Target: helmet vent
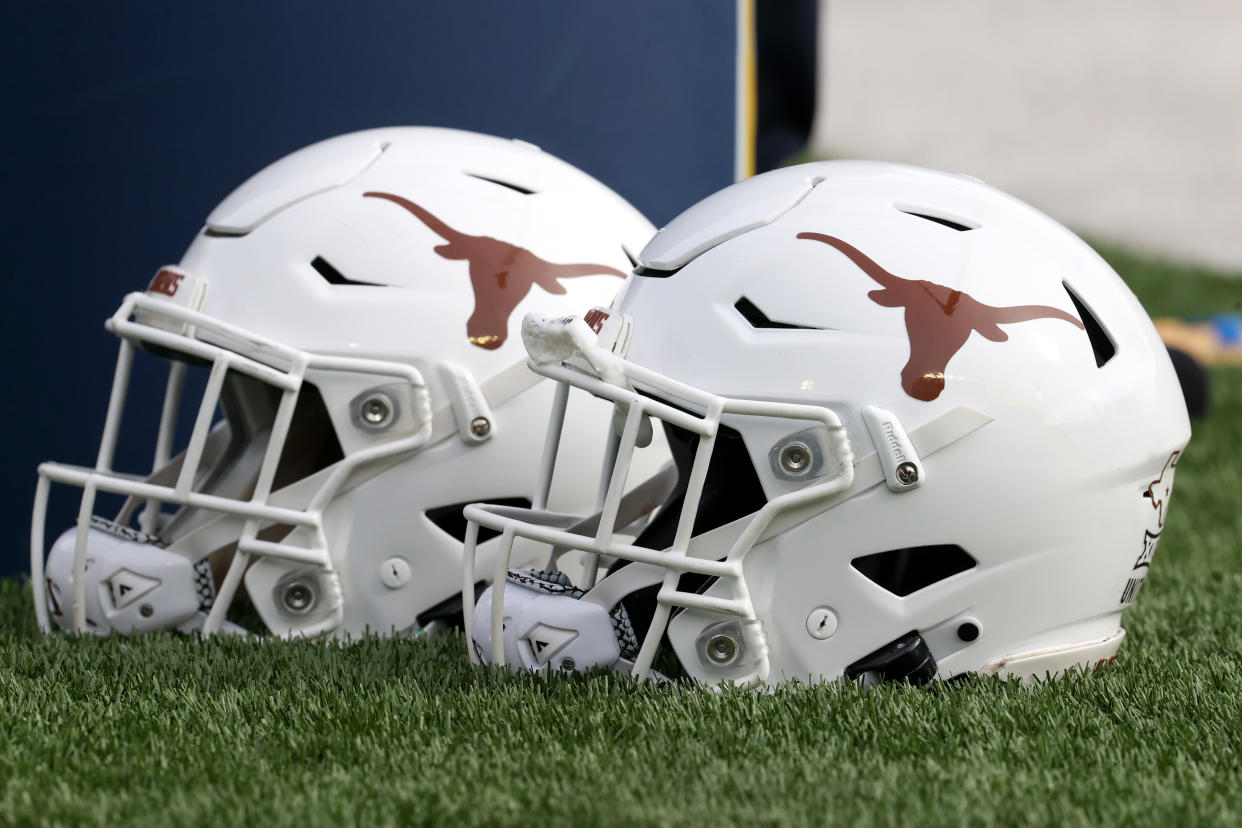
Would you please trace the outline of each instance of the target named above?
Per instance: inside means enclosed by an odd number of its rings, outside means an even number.
[[[536,191],[511,182],[506,181],[474,173],[463,171],[465,175],[510,189],[524,195],[536,194]]]
[[[1063,282],[1064,287],[1075,307],[1082,321],[1093,351],[1097,367],[1102,367],[1116,355],[1116,346],[1107,332],[1090,309],[1070,287],[1067,282]]]
[[[964,232],[977,229],[982,225],[976,223],[972,223],[968,224],[958,220],[952,219],[942,216],[934,215],[919,209],[899,206],[896,208],[901,212],[919,218],[942,225],[959,232]]]
[[[660,269],[647,267],[639,264],[634,270],[634,275],[637,276],[652,278],[667,278],[672,276],[680,270],[681,266],[675,267],[671,269]]]
[[[341,286],[387,286],[376,283],[352,280],[346,277],[322,257],[318,256],[312,260],[311,265],[329,284]]]
[[[757,329],[789,329],[822,330],[821,327],[778,321],[769,318],[752,302],[743,296],[736,302],[734,307],[751,326]]]
[[[463,502],[427,509],[425,515],[438,528],[453,537],[459,542],[464,543],[466,535],[467,521],[463,513],[465,506],[477,502],[528,509],[532,507],[532,502],[526,497],[477,497]],[[479,543],[489,540],[501,534],[497,531],[480,525],[478,536]]]
[[[929,545],[925,546],[896,549],[862,556],[852,560],[851,565],[860,573],[884,589],[900,597],[904,597],[976,566],[977,561],[958,545]]]

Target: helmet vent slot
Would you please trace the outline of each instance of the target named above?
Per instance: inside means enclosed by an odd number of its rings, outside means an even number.
[[[494,184],[517,192],[524,195],[536,194],[536,191],[511,182],[506,181],[475,173],[463,171],[467,176]]]
[[[890,550],[854,558],[851,562],[852,567],[882,588],[900,597],[904,597],[976,566],[978,562],[958,545],[929,545]]]
[[[757,329],[788,329],[821,330],[821,328],[814,326],[778,321],[769,318],[752,302],[743,296],[736,302],[734,307],[751,326]]]
[[[532,507],[532,502],[526,497],[481,497],[462,502],[427,509],[425,515],[435,526],[464,544],[466,534],[467,522],[463,513],[465,506],[477,502],[528,509]],[[500,535],[502,533],[479,525],[478,542],[482,543]]]
[[[672,276],[678,272],[681,268],[680,266],[670,269],[660,269],[647,267],[643,265],[638,265],[634,270],[634,275],[637,276],[652,278],[667,278]]]
[[[899,211],[908,215],[939,224],[959,232],[965,232],[980,228],[979,223],[968,223],[942,216],[932,214],[921,209],[901,206],[896,206]]]
[[[1116,355],[1116,346],[1107,332],[1090,309],[1070,287],[1067,282],[1063,282],[1064,287],[1075,307],[1083,323],[1093,351],[1097,367],[1102,367]]]
[[[329,284],[341,286],[387,286],[378,283],[359,281],[349,279],[321,256],[317,256],[312,260],[311,265]]]

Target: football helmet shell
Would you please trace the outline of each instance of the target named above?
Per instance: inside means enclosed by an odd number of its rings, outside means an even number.
[[[470,506],[465,514],[479,526],[623,561],[578,599],[558,594],[554,601],[594,604],[602,614],[623,605],[644,642],[631,663],[620,657],[613,666],[645,676],[665,635],[686,673],[709,684],[850,678],[922,680],[971,673],[1041,677],[1112,658],[1124,635],[1120,620],[1146,575],[1163,526],[1176,462],[1191,433],[1171,362],[1144,310],[1116,273],[1081,240],[1042,213],[972,178],[894,164],[840,161],[785,168],[733,185],[689,209],[652,238],[605,325],[528,316],[526,343],[539,372],[628,410],[606,504],[620,504],[632,438],[647,417],[663,421],[681,477],[677,492],[634,543],[612,537],[607,513],[588,537],[561,530],[567,519],[542,511]],[[504,549],[496,560],[496,583],[473,615],[474,657],[497,664],[530,643],[506,641],[528,629],[570,629],[578,616],[561,623],[553,600],[520,598],[523,625],[503,625],[506,592],[531,589],[531,572],[505,574]]]
[[[571,405],[565,437],[564,451],[584,461],[536,492],[540,448],[557,387],[529,371],[516,333],[523,312],[537,305],[575,314],[610,301],[654,228],[623,199],[590,176],[526,143],[448,129],[399,127],[343,135],[300,150],[257,173],[216,207],[180,262],[160,269],[145,292],[130,294],[107,324],[122,343],[101,446],[94,467],[41,464],[32,533],[32,569],[39,626],[105,634],[174,628],[233,629],[226,615],[242,585],[266,627],[281,636],[407,632],[439,604],[456,601],[461,563],[461,504],[494,498],[592,509],[606,418],[585,417],[598,400]],[[168,379],[150,473],[128,475],[113,469],[114,456],[135,353],[167,357]],[[52,482],[83,488],[78,524],[54,543],[44,572],[46,506]],[[196,387],[186,372],[203,373],[201,398],[188,408],[189,434],[179,439],[180,400]],[[126,498],[114,521],[93,517],[99,492]],[[150,407],[140,395],[129,405]]]

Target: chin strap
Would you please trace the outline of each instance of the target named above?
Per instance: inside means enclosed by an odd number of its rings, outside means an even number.
[[[562,595],[579,601],[587,592],[574,586],[566,574],[560,571],[516,570],[510,569],[507,576],[507,582],[553,595]],[[612,626],[612,631],[617,641],[622,658],[631,660],[637,655],[640,645],[627,611],[623,604],[617,603],[608,613]]]
[[[503,634],[504,664],[512,671],[528,670],[542,672],[551,669],[574,671],[603,668],[628,672],[639,649],[639,642],[625,607],[620,604],[608,609],[591,602],[579,600],[586,592],[575,586],[562,571],[509,570],[506,579]],[[475,609],[472,631],[474,650],[481,664],[490,664],[492,649],[490,634],[493,588],[489,587],[480,597]]]
[[[187,633],[201,629],[216,599],[216,586],[207,560],[192,561],[174,551],[159,537],[113,521],[91,516],[87,531],[87,558],[82,572],[84,601],[83,612],[88,630],[96,635],[144,633],[172,629]],[[74,593],[74,563],[77,528],[64,532],[50,550],[46,570],[46,590],[49,614],[65,631],[73,631],[74,606],[67,603]],[[243,628],[229,624],[227,632],[245,634]]]

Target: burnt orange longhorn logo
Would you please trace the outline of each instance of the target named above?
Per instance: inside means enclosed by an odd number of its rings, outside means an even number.
[[[536,284],[551,294],[566,294],[558,279],[589,275],[611,275],[624,278],[625,274],[613,268],[598,264],[558,264],[546,261],[525,248],[490,237],[468,235],[450,227],[429,211],[407,199],[393,194],[373,191],[364,193],[364,197],[387,199],[406,209],[446,242],[433,248],[443,259],[468,261],[475,302],[474,310],[467,322],[467,337],[472,344],[487,349],[498,349],[507,339],[508,318]]]
[[[1044,318],[1061,319],[1083,329],[1083,323],[1071,314],[1053,307],[1040,305],[997,307],[983,304],[964,292],[928,281],[903,278],[889,272],[851,245],[837,238],[819,233],[802,232],[796,238],[820,241],[840,251],[882,287],[867,293],[870,299],[883,307],[905,307],[905,320],[910,346],[910,358],[901,371],[902,387],[909,396],[924,401],[935,400],[945,388],[945,373],[948,363],[964,345],[973,330],[994,343],[1008,341],[1008,334],[997,326]]]
[[[1167,506],[1172,494],[1174,474],[1180,453],[1180,450],[1173,452],[1164,466],[1158,478],[1150,483],[1143,496],[1149,498],[1157,517],[1157,528],[1162,529],[1165,521]]]

